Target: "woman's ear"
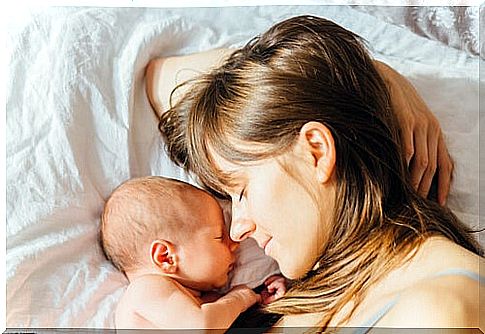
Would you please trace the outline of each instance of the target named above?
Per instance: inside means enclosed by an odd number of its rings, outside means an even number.
[[[165,273],[168,274],[175,274],[178,268],[178,263],[174,245],[168,241],[164,240],[156,240],[151,243],[150,249],[150,256],[152,263]]]
[[[319,122],[312,121],[303,125],[299,132],[298,145],[303,152],[311,157],[313,164],[313,166],[316,170],[316,176],[319,183],[326,183],[331,177],[335,168],[336,158],[336,154],[333,135],[326,126]]]

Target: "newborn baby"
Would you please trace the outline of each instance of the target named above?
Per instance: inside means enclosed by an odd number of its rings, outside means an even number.
[[[245,286],[237,286],[222,296],[213,291],[225,286],[235,262],[234,252],[239,245],[231,240],[224,224],[223,213],[218,203],[211,195],[184,182],[158,177],[145,177],[130,180],[122,184],[112,193],[105,206],[101,219],[101,242],[106,255],[118,269],[125,273],[130,283],[119,303],[116,311],[115,322],[117,328],[210,328],[227,329],[241,313],[257,302],[268,303],[282,296],[286,290],[284,278],[273,275],[265,281],[266,288],[260,295]]]

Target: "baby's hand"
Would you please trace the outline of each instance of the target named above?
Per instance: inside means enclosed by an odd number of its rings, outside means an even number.
[[[235,297],[237,301],[243,301],[244,305],[244,309],[246,309],[257,303],[261,302],[261,296],[246,286],[244,285],[239,285],[234,287],[228,292],[226,296],[231,296]]]
[[[286,280],[283,276],[277,275],[273,275],[266,279],[264,283],[266,287],[261,293],[262,304],[268,304],[280,298],[285,294],[286,290]]]

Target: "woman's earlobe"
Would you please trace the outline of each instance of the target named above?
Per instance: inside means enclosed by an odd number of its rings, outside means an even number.
[[[331,177],[335,168],[336,156],[334,141],[331,131],[323,124],[319,122],[312,122],[314,121],[304,124],[300,131],[300,141],[306,149],[312,156],[317,179],[319,183],[326,183]]]
[[[177,263],[176,256],[173,245],[169,242],[165,240],[156,240],[151,243],[150,249],[150,258],[152,263],[166,274],[174,274],[177,270]]]

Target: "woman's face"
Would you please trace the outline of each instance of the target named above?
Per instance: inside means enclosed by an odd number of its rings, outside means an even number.
[[[266,253],[277,261],[283,274],[287,277],[293,279],[300,277],[313,267],[321,253],[328,237],[328,223],[332,216],[333,204],[333,198],[327,187],[321,187],[316,180],[312,186],[317,186],[317,192],[318,198],[313,198],[303,184],[287,173],[276,159],[270,159],[253,166],[237,166],[215,156],[216,164],[224,171],[236,171],[238,186],[230,191],[232,199],[232,221],[230,233],[231,237],[234,241],[241,241],[248,237],[252,237]],[[311,183],[314,174],[311,168],[303,168],[303,172],[299,173],[296,177],[300,178],[306,177]],[[295,165],[307,163],[303,159],[290,162]]]

